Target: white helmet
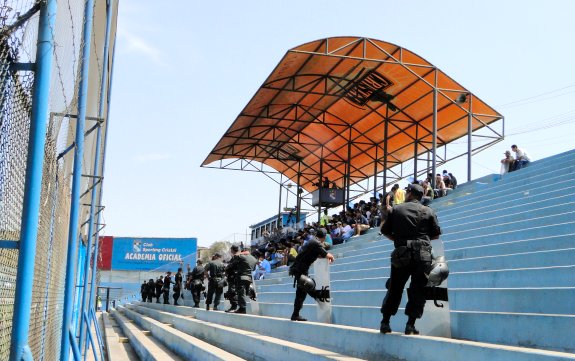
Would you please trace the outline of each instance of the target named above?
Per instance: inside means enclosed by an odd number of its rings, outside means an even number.
[[[432,286],[430,287],[438,286],[446,279],[448,278],[449,272],[448,266],[444,256],[441,256],[434,258],[429,271],[427,275],[428,281],[427,286]]]

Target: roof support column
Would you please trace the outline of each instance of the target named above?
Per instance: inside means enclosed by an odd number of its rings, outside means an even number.
[[[433,154],[432,163],[432,188],[436,190],[436,184],[435,179],[436,169],[437,163],[436,165],[437,158],[436,154],[437,150],[437,120],[438,116],[437,111],[437,69],[435,69],[435,78],[433,92],[433,108],[432,131],[432,150]]]
[[[323,179],[323,145],[322,145],[320,153],[320,164],[319,179],[318,183],[319,195],[319,202],[317,216],[318,214],[318,225],[321,219],[321,211],[322,203],[323,199],[322,199]]]
[[[301,161],[298,161],[297,185],[296,194],[296,227],[294,228],[298,229],[299,227],[301,212],[300,207],[301,209],[301,194],[300,190],[301,182]]]
[[[413,178],[415,182],[417,180],[418,166],[418,139],[419,123],[416,123],[415,133],[414,150],[414,167]]]
[[[378,164],[378,148],[376,145],[375,149],[375,153],[374,170],[374,180],[373,197],[376,198],[377,194],[377,182]]]
[[[279,194],[278,213],[278,217],[277,228],[279,229],[280,226],[284,227],[283,226],[281,211],[282,198],[283,186],[283,174],[280,173],[280,179],[279,186],[280,184],[279,190]]]
[[[384,156],[383,162],[383,193],[385,194],[386,189],[387,185],[387,172],[388,166],[387,162],[388,154],[388,138],[389,110],[389,104],[386,104],[386,113],[384,125],[384,151],[383,158]]]
[[[351,160],[351,155],[352,133],[352,127],[350,126],[349,130],[348,149],[348,153],[346,165],[346,174],[345,189],[346,195],[344,205],[344,211],[347,210],[347,207],[349,203],[350,197],[350,185],[351,163],[350,158]]]
[[[469,101],[468,110],[468,128],[467,141],[468,145],[467,154],[467,182],[471,181],[471,172],[472,166],[471,162],[472,154],[472,130],[473,132],[472,125],[472,96],[470,93],[468,96]]]

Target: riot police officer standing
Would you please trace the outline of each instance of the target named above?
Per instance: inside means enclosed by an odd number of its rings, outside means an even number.
[[[315,289],[315,283],[308,276],[309,267],[316,261],[318,257],[328,259],[330,263],[334,261],[333,255],[325,250],[318,239],[325,240],[326,235],[323,231],[319,230],[316,233],[316,237],[308,241],[302,248],[295,259],[294,263],[290,267],[289,274],[294,277],[294,284],[297,283],[296,294],[294,302],[294,309],[291,318],[292,321],[308,321],[299,314],[309,290],[313,287]]]
[[[431,240],[439,238],[441,232],[435,212],[430,208],[421,204],[420,201],[423,195],[423,188],[416,184],[410,184],[407,189],[405,203],[394,206],[381,230],[384,235],[394,242],[394,250],[391,256],[391,271],[387,286],[388,290],[382,304],[381,311],[383,315],[380,329],[380,333],[390,333],[391,329],[389,324],[391,316],[396,314],[401,301],[403,290],[407,281],[411,276],[411,283],[407,291],[408,301],[404,311],[408,318],[405,330],[405,334],[411,335],[420,333],[415,327],[415,321],[422,316],[426,300],[425,287],[428,281],[426,275],[431,265],[432,258],[431,253]]]
[[[213,310],[217,312],[223,290],[225,279],[224,277],[225,273],[225,267],[221,259],[221,254],[215,253],[212,258],[212,261],[208,263],[205,269],[205,273],[208,278],[208,290],[206,302],[206,310],[210,311],[210,306],[212,303],[212,299],[214,305]]]
[[[193,299],[194,303],[193,307],[198,308],[200,303],[200,295],[204,288],[204,284],[203,283],[205,275],[205,270],[203,266],[203,262],[199,259],[196,266],[190,273],[191,282],[191,286],[190,286]]]
[[[246,314],[247,299],[250,292],[250,287],[252,283],[252,272],[256,265],[257,261],[255,257],[248,253],[240,253],[238,245],[233,245],[230,250],[233,256],[228,265],[230,272],[235,272],[236,275],[235,280],[235,287],[237,295],[238,307],[233,313],[242,314]]]

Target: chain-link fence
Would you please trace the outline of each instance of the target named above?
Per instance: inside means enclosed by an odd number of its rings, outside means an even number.
[[[60,354],[68,241],[70,224],[72,167],[74,160],[74,143],[78,110],[77,108],[82,61],[84,13],[87,2],[83,0],[58,0],[54,26],[50,28],[53,45],[51,80],[49,95],[49,110],[48,129],[46,133],[35,263],[31,296],[31,315],[28,341],[34,360],[59,360]],[[17,270],[24,197],[30,190],[25,188],[35,73],[34,65],[37,61],[36,46],[39,28],[39,10],[47,0],[0,0],[0,243],[0,335],[0,360],[7,360],[9,356],[13,321],[15,290],[19,287]],[[88,238],[88,226],[90,219],[90,196],[93,188],[99,195],[95,199],[100,199],[101,185],[100,178],[89,175],[101,174],[104,148],[100,148],[100,163],[95,165],[96,149],[96,129],[100,127],[103,145],[107,118],[106,96],[110,82],[102,76],[108,74],[111,63],[104,69],[104,46],[106,42],[106,18],[108,10],[112,11],[113,25],[117,16],[117,2],[112,1],[112,7],[107,7],[106,0],[95,0],[94,5],[89,68],[89,81],[87,99],[81,193],[78,227],[79,238],[85,243]],[[112,50],[115,35],[114,24],[109,35]],[[75,283],[89,288],[80,280]],[[107,56],[112,60],[111,49]]]

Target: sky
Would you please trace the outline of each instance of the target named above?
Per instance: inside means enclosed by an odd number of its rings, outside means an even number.
[[[182,1],[120,0],[103,195],[105,235],[132,237],[197,237],[199,246],[208,246],[216,241],[244,241],[251,225],[277,214],[279,189],[277,184],[259,173],[203,168],[199,166],[288,50],[304,43],[332,36],[360,36],[386,41],[411,50],[439,68],[505,116],[505,140],[473,157],[473,179],[499,171],[503,152],[514,143],[527,150],[534,160],[573,149],[575,130],[575,21],[575,1],[507,1],[495,0],[473,1],[361,1],[326,0],[306,1]],[[466,163],[460,158],[443,166],[458,177],[460,183],[465,179]],[[288,198],[289,207],[295,205],[295,196]]]

